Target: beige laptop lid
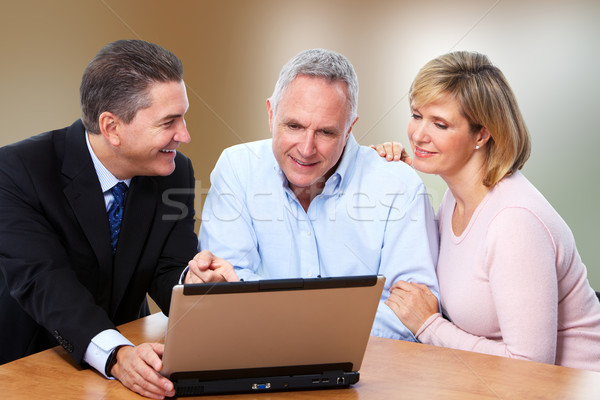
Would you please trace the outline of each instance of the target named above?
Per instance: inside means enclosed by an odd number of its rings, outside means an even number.
[[[171,303],[163,359],[163,375],[169,377],[172,373],[204,371],[227,370],[340,363],[352,363],[352,369],[357,372],[360,368],[384,284],[385,277],[374,276],[273,280],[205,285],[174,286]]]

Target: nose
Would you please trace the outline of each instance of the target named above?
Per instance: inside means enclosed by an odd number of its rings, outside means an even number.
[[[427,133],[426,123],[423,121],[411,120],[409,127],[409,139],[414,143],[423,143],[428,141],[429,137]]]
[[[298,145],[298,149],[301,156],[307,158],[315,154],[316,150],[315,141],[315,132],[307,129],[299,144]]]
[[[187,129],[186,123],[184,119],[182,119],[182,121],[176,132],[175,137],[174,135],[174,140],[181,143],[188,143],[191,141],[191,137]]]

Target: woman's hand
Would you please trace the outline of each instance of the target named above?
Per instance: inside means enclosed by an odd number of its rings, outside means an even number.
[[[377,151],[380,156],[384,158],[388,161],[402,161],[409,165],[412,165],[412,159],[403,147],[401,143],[397,142],[386,142],[382,144],[370,145],[370,147]]]
[[[390,295],[385,302],[395,313],[404,325],[415,335],[426,320],[432,315],[439,312],[439,306],[437,298],[425,284],[411,283],[404,281],[397,281],[390,290]]]

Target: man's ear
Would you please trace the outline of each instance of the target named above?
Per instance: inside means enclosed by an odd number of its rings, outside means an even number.
[[[359,117],[358,115],[357,115],[353,122],[350,124],[345,134],[345,140],[347,140],[349,135],[350,134],[355,123],[358,121]]]
[[[272,135],[273,132],[273,116],[274,118],[273,112],[273,108],[272,110],[270,99],[267,99],[266,102],[268,114],[269,122],[269,128]]]
[[[121,119],[111,112],[105,111],[99,117],[99,123],[100,133],[108,142],[114,146],[119,146],[121,142],[120,134],[121,126],[124,123]]]

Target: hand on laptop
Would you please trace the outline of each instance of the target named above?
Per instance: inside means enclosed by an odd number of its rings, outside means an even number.
[[[203,250],[194,257],[188,264],[189,268],[184,280],[185,284],[194,283],[208,283],[230,281],[240,281],[232,265],[225,260],[217,257],[207,250]]]
[[[162,368],[162,363],[161,359],[164,349],[164,345],[157,343],[145,343],[135,347],[129,346],[124,346],[119,349],[117,353],[117,362],[109,372],[125,386],[129,389],[143,396],[156,399],[163,399],[166,397],[171,397],[175,395],[175,390],[172,382],[158,373]]]

